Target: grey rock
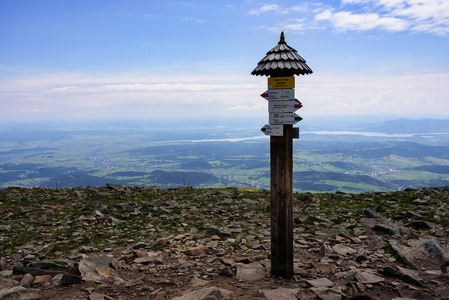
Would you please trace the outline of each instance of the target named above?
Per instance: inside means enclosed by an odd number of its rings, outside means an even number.
[[[194,277],[191,281],[190,285],[193,287],[203,286],[208,284],[209,282],[210,281],[202,280],[204,279]]]
[[[402,285],[397,289],[400,296],[401,297],[411,299],[447,299],[447,297],[443,298],[436,298],[429,294],[430,291],[425,289],[418,289],[410,285],[404,285],[406,284]]]
[[[393,250],[400,256],[402,260],[410,266],[415,269],[419,269],[418,267],[413,261],[415,257],[414,251],[413,247],[411,250],[409,247],[405,247],[393,240],[390,240],[389,243]]]
[[[315,300],[317,299],[317,295],[311,292],[309,289],[301,288],[296,295],[297,299],[304,300]]]
[[[418,220],[422,219],[422,216],[418,214],[415,212],[407,211],[406,213],[407,217],[412,219],[414,220]]]
[[[420,198],[413,200],[413,202],[412,203],[416,205],[422,205],[424,206],[429,204],[429,202],[430,198],[425,198],[428,196],[424,196],[426,197],[423,197],[423,199],[418,199]]]
[[[236,277],[237,279],[249,282],[253,282],[261,280],[265,278],[265,270],[263,266],[258,262],[254,262],[250,264],[242,264],[240,263],[236,264]]]
[[[219,275],[221,276],[232,277],[233,275],[232,271],[229,267],[225,266],[219,270]]]
[[[124,187],[123,185],[118,184],[114,184],[106,183],[107,187],[111,190],[122,193],[129,193],[130,191],[128,187]]]
[[[333,273],[332,274],[336,271],[337,267],[335,264],[331,263],[315,263],[314,261],[313,265],[317,271],[322,273],[329,274]]]
[[[321,278],[317,279],[307,280],[306,283],[313,287],[321,288],[322,287],[331,287],[335,284],[333,282],[326,278]]]
[[[313,215],[308,217],[308,220],[314,222],[326,223],[330,222],[329,219],[319,216],[313,216]]]
[[[132,287],[143,284],[144,282],[140,279],[133,279],[126,281],[125,284],[126,287]]]
[[[112,216],[107,216],[107,218],[108,222],[112,225],[116,225],[121,224],[125,222],[126,222],[126,221],[118,219]]]
[[[41,254],[44,255],[51,251],[55,248],[55,245],[53,243],[49,243],[45,245],[40,248],[36,251],[37,254]]]
[[[95,292],[91,294],[88,297],[89,300],[112,300],[114,299],[104,294],[99,293],[95,293]]]
[[[204,247],[194,247],[182,251],[185,255],[190,256],[199,256],[204,254],[206,248]]]
[[[333,252],[334,252],[342,256],[351,255],[356,253],[356,250],[347,246],[341,244],[337,244],[332,248]]]
[[[381,214],[377,213],[377,212],[370,209],[363,209],[362,213],[368,218],[381,218],[382,216]]]
[[[382,282],[386,281],[385,280],[385,279],[381,277],[371,273],[367,272],[360,272],[356,273],[355,277],[357,280],[359,282],[363,284],[374,284]]]
[[[4,289],[0,290],[0,299],[4,300],[8,299],[15,300],[36,300],[40,299],[41,294],[41,290],[37,289],[27,288],[21,286],[18,286],[7,289]]]
[[[296,300],[298,299],[296,295],[297,295],[300,290],[300,288],[288,289],[290,288],[284,288],[280,287],[282,288],[272,289],[273,290],[267,289],[263,289],[258,291],[258,296],[270,300]]]
[[[124,206],[123,209],[125,212],[138,213],[139,213],[139,211],[135,206],[134,208],[135,204],[131,202],[127,202]]]
[[[332,249],[329,245],[322,243],[324,244],[321,244],[320,248],[318,253],[320,257],[328,256],[329,255],[334,253]]]
[[[109,269],[109,265],[115,258],[108,256],[91,256],[81,260],[78,267],[81,274],[82,279],[86,281],[96,281],[100,280],[104,278],[98,272],[98,270],[103,269]]]
[[[381,232],[393,235],[399,233],[399,229],[392,225],[380,224],[376,224],[373,229],[377,232]]]
[[[310,291],[317,295],[318,299],[325,300],[341,300],[342,298],[341,288],[339,286],[335,286],[331,288],[323,287],[314,287],[310,288]]]
[[[97,251],[99,249],[92,247],[94,246],[82,246],[78,248],[78,252],[82,253],[86,253],[93,252]]]
[[[376,249],[380,249],[387,245],[387,243],[382,240],[383,239],[376,235],[372,235],[367,238],[366,242],[370,248]]]
[[[107,207],[104,205],[99,201],[98,201],[96,202],[95,202],[94,206],[95,210],[96,210],[102,213],[106,213],[107,211]]]
[[[6,270],[6,264],[7,266],[6,262],[6,259],[4,257],[0,257],[0,272]]]
[[[388,266],[383,268],[383,273],[389,276],[397,278],[402,280],[405,282],[411,283],[421,287],[425,286],[420,280],[411,276],[409,272],[404,272],[404,269],[395,266],[391,267]]]
[[[30,288],[33,282],[34,278],[31,274],[27,273],[26,275],[25,273],[21,280],[19,285],[26,288]]]
[[[13,270],[2,270],[4,271],[0,271],[0,276],[7,277],[12,276],[13,272]]]
[[[93,214],[91,215],[97,219],[100,219],[104,217],[103,213],[102,213],[98,210],[94,210]]]
[[[241,232],[241,231],[237,229],[225,228],[209,228],[209,232],[212,234],[228,236],[232,236],[234,234],[240,234]]]
[[[195,300],[216,299],[224,299],[226,300],[231,299],[232,295],[232,291],[227,290],[218,288],[216,287],[207,287],[209,288],[205,288],[191,292],[182,296],[173,298],[172,300]]]
[[[61,273],[56,275],[51,278],[50,283],[54,286],[61,285],[61,282],[62,276],[65,274]],[[81,278],[80,279],[81,281]]]
[[[211,248],[209,249],[216,248],[218,245],[218,241],[210,241],[206,246],[206,247]]]
[[[135,263],[142,264],[148,264],[154,262],[157,258],[157,254],[155,253],[146,253],[146,254],[140,257],[135,258],[133,262]]]
[[[131,247],[133,248],[131,249],[141,249],[147,247],[147,244],[143,242],[139,242],[137,243]]]
[[[8,289],[17,285],[18,282],[14,280],[10,279],[11,280],[7,280],[0,278],[0,290],[7,289]]]
[[[411,227],[417,229],[431,229],[435,227],[435,224],[421,220],[416,220],[411,222],[406,225],[407,227]]]
[[[427,241],[423,241],[419,247],[419,251],[420,250],[424,253],[429,254],[432,258],[437,259],[443,262],[444,263],[449,263],[449,249],[445,247],[442,246],[438,241],[430,240],[425,240]]]

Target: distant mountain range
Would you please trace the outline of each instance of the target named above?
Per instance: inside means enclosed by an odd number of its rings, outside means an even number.
[[[359,128],[355,128],[354,130],[359,131],[363,131],[380,132],[390,134],[401,134],[399,133],[408,134],[433,133],[449,133],[449,119],[422,119],[418,120],[408,119],[396,119],[372,124],[364,125]]]
[[[388,134],[411,134],[434,133],[449,133],[449,119],[404,119],[406,118],[381,121],[377,122],[371,117],[364,120],[358,117],[354,118],[349,116],[344,118],[340,117],[318,118],[313,118],[309,117],[302,122],[298,124],[303,131],[347,131],[370,132],[376,132]]]

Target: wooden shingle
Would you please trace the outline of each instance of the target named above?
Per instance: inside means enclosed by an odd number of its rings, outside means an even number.
[[[262,60],[260,60],[257,66],[251,73],[253,75],[270,76],[274,77],[300,75],[311,74],[313,72],[302,57],[298,55],[296,50],[287,45],[282,31],[278,45],[271,49]]]

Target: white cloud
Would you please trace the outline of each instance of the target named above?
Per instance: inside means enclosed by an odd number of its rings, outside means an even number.
[[[279,5],[275,4],[266,4],[257,9],[251,9],[249,12],[249,14],[255,15],[259,15],[264,13],[267,12],[272,11],[276,11],[280,9]]]
[[[449,108],[449,103],[446,99],[449,92],[448,81],[449,83],[449,74],[423,74],[404,76],[341,76],[337,78],[332,76],[316,75],[302,79],[301,94],[304,98],[299,99],[305,106],[300,110],[306,114],[321,115],[355,115],[374,114],[389,115],[393,114],[405,116],[418,116],[423,118],[431,116],[448,116]]]
[[[219,77],[208,74],[178,74],[173,76],[163,75],[158,72],[149,73],[135,72],[126,73],[106,74],[101,75],[85,73],[73,74],[56,74],[39,75],[22,78],[0,80],[0,120],[6,120],[26,118],[39,118],[38,114],[33,113],[32,108],[38,107],[42,112],[46,112],[45,118],[79,118],[97,116],[103,118],[125,117],[130,118],[138,117],[163,118],[168,116],[187,117],[199,117],[211,115],[221,117],[231,114],[236,116],[248,114],[248,110],[236,109],[230,111],[229,107],[237,107],[241,105],[251,107],[251,115],[259,115],[265,110],[259,105],[265,101],[259,95],[266,86],[266,82],[262,83],[259,77],[228,75],[223,74]]]
[[[321,12],[326,7],[328,7],[323,4],[319,2],[303,2],[299,4],[292,7],[291,6],[291,11],[295,12],[308,13],[313,12],[311,13],[316,13]]]
[[[64,87],[54,88],[48,91],[44,91],[46,92],[51,93],[62,93],[73,92],[77,92],[79,91],[79,87],[71,86],[68,86]]]
[[[265,109],[266,109],[266,103],[265,103],[262,101],[258,102],[260,103],[251,106],[247,105],[236,105],[227,107],[227,110],[232,111],[259,111]]]
[[[305,24],[306,19],[291,19],[293,20],[288,20],[288,21],[284,23],[280,23],[275,26],[270,29],[275,32],[286,31],[299,31],[304,30],[307,28]]]
[[[331,20],[333,16],[333,9],[326,9],[320,12],[315,15],[315,20],[320,21],[327,20]]]
[[[361,4],[370,2],[370,0],[342,0],[342,2],[341,0],[342,4]]]
[[[356,0],[343,0],[342,4],[353,3],[364,4],[363,8],[367,10],[376,10],[385,17],[390,17],[399,18],[411,24],[409,28],[413,31],[419,31],[431,33],[436,35],[445,36],[449,35],[449,1],[445,0],[372,0],[368,1]]]
[[[358,14],[354,14],[346,11],[334,13],[328,10],[316,15],[316,20],[322,21],[323,20],[327,20],[331,22],[336,29],[345,31],[346,30],[370,30],[378,28],[390,31],[402,31],[408,28],[408,22],[404,20],[396,18],[388,17],[382,17],[375,13]]]
[[[449,35],[449,0],[341,0],[341,6],[335,5],[329,5],[319,2],[304,2],[298,5],[283,9],[292,13],[289,21],[280,23],[274,26],[275,30],[282,29],[295,31],[318,30],[333,28],[340,31],[368,31],[377,30],[395,32],[421,32],[444,37]],[[303,19],[299,22],[294,18],[292,14],[300,15]],[[253,10],[253,14],[261,14],[263,10]]]
[[[90,118],[165,118],[169,117],[188,118],[216,117],[221,118],[260,118],[262,123],[267,121],[267,102],[260,95],[266,88],[266,78],[243,75],[224,75],[216,79],[208,74],[170,77],[149,73],[130,73],[107,74],[102,77],[97,74],[57,74],[4,81],[0,81],[0,120],[11,120],[33,118],[49,119],[54,118],[74,119],[86,116]],[[301,76],[296,85],[297,98],[305,105],[298,113],[305,118],[310,115],[381,114],[416,115],[420,114],[424,117],[439,115],[449,116],[449,103],[446,98],[449,93],[449,74],[420,74],[409,76],[347,76],[341,75],[337,77],[314,74],[310,76]],[[152,83],[138,82],[144,78]]]
[[[44,93],[63,94],[99,93],[120,93],[137,92],[160,91],[186,91],[193,92],[191,91],[203,92],[210,91],[237,90],[247,87],[245,84],[213,84],[214,83],[206,84],[182,83],[168,83],[146,84],[134,83],[136,84],[118,84],[87,86],[80,86],[76,87],[72,86],[53,88],[49,90],[43,91]]]

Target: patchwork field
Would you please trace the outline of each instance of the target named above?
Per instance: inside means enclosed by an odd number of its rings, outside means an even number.
[[[270,189],[269,171],[269,140],[252,127],[232,131],[227,127],[206,128],[202,127],[188,128],[181,132],[176,128],[160,128],[156,130],[150,126],[123,124],[114,125],[103,123],[92,126],[69,125],[51,126],[47,125],[24,127],[4,126],[0,133],[0,187],[18,186],[23,187],[56,187],[105,186],[106,182],[135,186],[156,186],[162,188],[178,187],[185,185],[195,187],[244,187],[262,189]],[[449,136],[443,132],[408,134],[368,134],[363,131],[356,133],[341,132],[305,131],[294,143],[294,190],[298,192],[353,192],[392,191],[429,186],[449,186]]]

